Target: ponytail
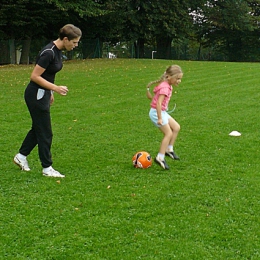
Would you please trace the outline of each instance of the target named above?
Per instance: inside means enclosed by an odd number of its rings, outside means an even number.
[[[147,84],[149,85],[146,86],[147,92],[146,90],[146,95],[148,99],[152,99],[153,97],[150,91],[150,87],[155,84],[159,83],[165,80],[165,74],[163,74],[160,79],[153,81]]]
[[[164,81],[168,81],[168,78],[171,77],[178,75],[183,73],[180,66],[176,65],[172,65],[168,67],[164,73],[158,80],[150,82],[146,87],[147,89],[146,95],[148,99],[152,99],[153,97],[150,91],[150,86],[154,85],[152,84],[160,83]]]

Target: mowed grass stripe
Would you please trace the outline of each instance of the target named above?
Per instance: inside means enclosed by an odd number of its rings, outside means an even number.
[[[28,158],[32,170],[29,174],[21,172],[11,162],[30,126],[30,118],[23,100],[23,93],[33,66],[5,66],[0,68],[1,90],[1,140],[0,219],[0,254],[7,259],[258,259],[260,254],[258,246],[259,242],[259,158],[258,81],[258,63],[192,62],[188,61],[136,60],[92,60],[65,62],[63,70],[57,75],[57,84],[69,86],[69,94],[65,97],[56,95],[52,111],[54,137],[52,150],[55,168],[67,175],[62,181],[42,177],[36,148]],[[176,150],[182,160],[178,162],[167,160],[172,170],[164,171],[156,164],[146,170],[134,169],[131,164],[132,155],[139,150],[146,150],[154,157],[158,151],[162,135],[149,121],[148,114],[150,101],[145,97],[146,84],[159,77],[170,64],[179,64],[184,70],[184,79],[172,96],[171,107],[177,104],[173,117],[181,124],[181,131],[176,144]],[[241,131],[242,136],[237,138],[227,135],[233,130]]]

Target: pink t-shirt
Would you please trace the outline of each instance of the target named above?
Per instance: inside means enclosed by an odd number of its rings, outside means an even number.
[[[170,100],[172,93],[172,87],[168,82],[164,81],[159,84],[159,85],[155,87],[153,91],[155,95],[152,100],[151,105],[151,107],[156,109],[156,105],[159,97],[159,95],[165,95],[165,97],[162,103],[162,108],[160,108],[164,111],[168,109],[168,104]]]

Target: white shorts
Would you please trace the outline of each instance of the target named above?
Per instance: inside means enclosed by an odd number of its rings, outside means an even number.
[[[155,126],[160,127],[169,123],[169,119],[171,116],[165,111],[161,111],[162,121],[162,125],[158,125],[157,123],[158,121],[157,110],[153,108],[151,108],[149,114],[149,116],[151,120]]]

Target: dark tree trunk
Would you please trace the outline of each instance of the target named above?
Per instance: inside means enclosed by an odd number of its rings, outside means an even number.
[[[8,41],[0,41],[0,47],[1,51],[0,60],[0,65],[6,64],[10,64],[10,60],[9,45]]]
[[[157,36],[159,37],[156,37],[157,47],[157,53],[156,55],[158,59],[171,59],[172,57],[171,52],[171,48],[172,38],[167,36],[165,37],[161,36]]]
[[[9,41],[10,58],[10,64],[16,64],[16,54],[15,41],[16,40],[12,39],[10,40]]]
[[[21,55],[20,64],[29,64],[29,58],[30,50],[31,42],[31,38],[27,38],[29,39],[24,40],[22,46],[22,51]]]
[[[136,41],[134,45],[135,47],[135,58],[144,58],[144,47],[145,39],[141,38],[140,37],[137,41],[137,43]]]

